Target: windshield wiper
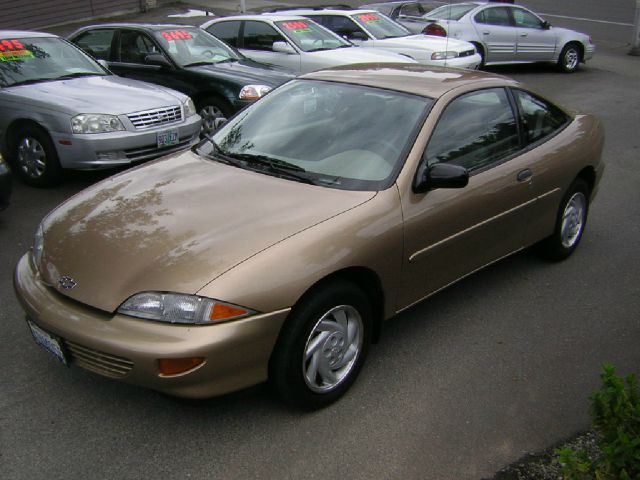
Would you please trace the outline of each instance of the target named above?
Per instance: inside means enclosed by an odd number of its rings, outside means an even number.
[[[313,180],[306,176],[300,174],[307,172],[304,168],[289,162],[264,155],[243,153],[234,153],[229,156],[255,165],[260,165],[267,168],[265,170],[278,176],[285,176],[304,183],[315,184]]]
[[[237,61],[237,59],[231,58],[227,58],[219,61],[208,60],[210,61],[201,61],[190,63],[183,65],[185,67],[191,67],[202,66],[213,65],[221,63],[225,63],[235,61]]]
[[[231,157],[224,152],[213,140],[211,134],[206,134],[205,137],[210,142],[213,147],[213,154],[203,154],[207,156],[207,157],[224,164],[242,168],[245,166],[241,162]]]

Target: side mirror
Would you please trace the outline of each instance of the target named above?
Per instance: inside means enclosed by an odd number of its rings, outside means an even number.
[[[172,67],[171,63],[161,54],[150,54],[145,57],[145,63],[151,65],[163,67]]]
[[[469,175],[467,170],[461,166],[443,163],[437,163],[419,171],[412,190],[416,193],[424,193],[430,190],[441,188],[464,188],[468,183]]]
[[[542,25],[542,28],[545,30],[547,30],[551,28],[551,24],[547,21],[544,21]]]
[[[349,40],[364,41],[368,40],[370,38],[364,32],[360,31],[356,31],[348,34],[347,37]]]
[[[275,52],[283,53],[288,54],[295,54],[296,52],[294,48],[288,43],[284,41],[277,41],[273,43],[272,50]]]

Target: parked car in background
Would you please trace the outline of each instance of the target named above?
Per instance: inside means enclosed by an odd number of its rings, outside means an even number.
[[[359,48],[309,19],[299,16],[275,14],[224,17],[205,22],[201,27],[232,46],[239,49],[244,55],[257,61],[276,65],[291,69],[299,73],[306,73],[324,68],[355,63],[416,63],[408,57],[379,49],[365,49]]]
[[[469,2],[446,5],[431,11],[424,18],[431,22],[423,31],[427,34],[465,40],[474,44],[482,56],[484,64],[547,62],[557,64],[560,70],[568,73],[575,72],[580,64],[592,58],[596,47],[588,35],[563,28],[552,27],[549,23],[522,6],[494,3]]]
[[[7,162],[3,158],[2,154],[0,154],[0,211],[8,207],[12,190],[12,183],[11,172]]]
[[[365,4],[357,8],[364,9],[370,9],[378,11],[386,15],[409,30],[413,33],[422,33],[428,23],[422,17],[430,11],[442,5],[442,2],[404,1],[392,1],[388,2]]]
[[[60,180],[62,169],[98,169],[130,164],[157,157],[193,145],[198,141],[201,121],[190,98],[182,93],[162,87],[116,76],[72,44],[54,35],[43,33],[0,30],[0,149],[14,164],[17,175],[28,184],[35,186],[53,185]]]
[[[603,127],[594,116],[567,112],[514,80],[481,72],[410,65],[355,65],[317,72],[292,80],[245,109],[197,147],[123,173],[75,195],[45,218],[37,230],[33,247],[17,264],[14,284],[35,341],[64,363],[72,363],[108,377],[189,398],[218,395],[269,380],[284,400],[308,408],[322,407],[338,399],[353,384],[382,322],[475,271],[537,242],[550,259],[566,259],[579,245],[602,174]]]
[[[105,60],[112,71],[121,76],[158,84],[177,90],[191,97],[203,121],[203,129],[205,133],[212,131],[215,119],[219,117],[228,117],[262,96],[272,89],[294,77],[293,72],[259,63],[244,57],[241,53],[197,27],[182,25],[161,25],[127,23],[122,24],[96,25],[85,27],[70,35],[68,39],[98,59]]]
[[[378,50],[384,50],[409,57],[422,64],[429,65],[476,69],[481,63],[481,57],[476,51],[475,46],[465,41],[422,35],[414,35],[404,27],[393,21],[381,13],[374,10],[310,10],[296,10],[297,14],[311,19],[360,47]]]

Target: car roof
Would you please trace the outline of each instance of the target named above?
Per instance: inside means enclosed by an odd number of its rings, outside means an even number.
[[[376,10],[372,9],[352,9],[348,10],[332,9],[325,9],[321,10],[311,9],[296,9],[297,14],[300,16],[315,16],[328,15],[339,15],[348,16],[367,13],[381,13]],[[272,15],[270,12],[264,15]]]
[[[16,38],[14,39],[23,38],[58,38],[58,36],[50,33],[33,31],[15,30],[0,30],[0,37],[5,38]]]
[[[213,20],[212,23],[221,20],[257,20],[278,21],[299,20],[303,20],[304,16],[300,15],[271,13],[266,13],[262,14],[238,15],[222,17],[218,19]]]
[[[437,99],[449,91],[460,87],[473,86],[484,88],[499,86],[510,86],[521,85],[517,81],[500,75],[473,70],[443,68],[417,64],[361,64],[359,65],[345,65],[315,72],[304,75],[298,78],[320,80],[363,85],[413,94]]]
[[[161,24],[155,23],[146,23],[124,22],[119,23],[109,23],[89,25],[80,29],[83,30],[101,28],[137,28],[149,30],[164,30],[172,28],[200,28],[196,26],[188,24],[180,24],[174,23],[170,24],[166,23]]]

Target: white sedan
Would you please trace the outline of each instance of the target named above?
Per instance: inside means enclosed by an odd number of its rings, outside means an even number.
[[[247,57],[258,62],[284,67],[302,74],[321,69],[350,64],[363,63],[416,63],[416,61],[406,56],[378,49],[369,49],[359,48],[309,19],[300,16],[284,15],[243,15],[220,18],[206,22],[200,26],[221,40],[238,49]]]
[[[422,64],[434,66],[441,66],[474,69],[478,68],[482,61],[482,57],[476,52],[475,46],[468,42],[451,38],[443,38],[436,36],[413,34],[407,29],[378,11],[372,10],[323,10],[299,9],[294,11],[299,15],[310,18],[351,42],[362,47],[382,49],[410,57]]]

